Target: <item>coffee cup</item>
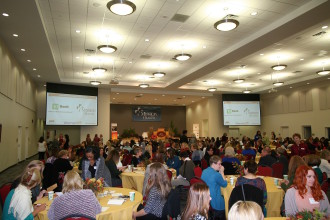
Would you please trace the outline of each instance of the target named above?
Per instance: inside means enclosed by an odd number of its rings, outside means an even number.
[[[230,184],[233,185],[234,185],[234,177],[230,177]]]
[[[48,200],[53,200],[54,196],[54,191],[49,191],[48,194]]]
[[[134,201],[135,199],[135,192],[129,192],[130,201]]]
[[[128,165],[128,171],[131,172],[132,170],[132,166],[130,165]]]
[[[283,175],[283,179],[286,180],[288,180],[288,175]]]
[[[278,183],[278,178],[274,178],[274,183],[277,187]]]

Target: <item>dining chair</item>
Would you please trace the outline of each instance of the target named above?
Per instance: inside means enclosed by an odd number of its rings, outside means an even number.
[[[272,177],[281,178],[283,178],[283,164],[281,163],[277,162],[273,164],[271,165],[273,166],[271,166],[273,170]]]
[[[5,201],[5,200],[7,196],[10,191],[10,190],[12,183],[11,182],[3,184],[0,188],[0,196],[1,208],[3,208]]]
[[[173,173],[172,175],[172,172],[170,170],[166,170],[169,180],[171,181]]]
[[[202,174],[202,170],[201,167],[197,166],[194,168],[194,172],[195,176],[200,178]]]
[[[273,172],[273,171],[271,167],[263,166],[258,166],[258,170],[257,175],[263,176],[267,176],[271,177]]]

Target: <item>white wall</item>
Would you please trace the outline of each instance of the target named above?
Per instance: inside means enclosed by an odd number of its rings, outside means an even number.
[[[291,135],[297,132],[303,135],[303,126],[311,126],[314,137],[319,137],[326,136],[326,128],[330,126],[330,83],[329,80],[315,85],[307,86],[272,94],[266,94],[261,96],[262,126],[262,130],[268,133],[274,130],[276,134],[281,133],[281,127],[286,125],[289,129],[289,134]]]
[[[2,129],[0,147],[0,171],[1,171],[17,163],[18,159],[17,140],[18,142],[18,126],[22,127],[22,133],[21,137],[22,143],[20,156],[23,161],[26,154],[28,157],[37,153],[37,142],[40,134],[42,134],[43,124],[36,118],[36,88],[33,82],[30,78],[20,67],[15,60],[10,54],[2,41],[0,39],[0,124],[2,124]],[[25,149],[26,141],[28,141],[27,146],[27,153]]]

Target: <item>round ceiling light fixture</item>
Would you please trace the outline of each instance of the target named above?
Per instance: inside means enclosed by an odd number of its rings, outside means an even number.
[[[242,79],[237,79],[233,80],[235,83],[242,83],[246,80]]]
[[[103,73],[107,71],[107,69],[106,68],[96,67],[91,69],[93,70],[93,71],[97,73]]]
[[[148,88],[149,86],[149,84],[143,83],[138,85],[140,86],[138,87],[143,88]]]
[[[251,90],[247,90],[247,89],[243,91],[241,91],[245,94],[251,93]]]
[[[164,77],[166,74],[163,72],[157,72],[153,73],[153,76],[160,78],[160,77]]]
[[[130,1],[126,0],[112,0],[107,3],[107,8],[113,13],[117,15],[124,16],[131,14],[136,10],[136,5]]]
[[[208,88],[207,90],[210,92],[214,92],[218,89],[214,88]]]
[[[284,84],[284,82],[274,82],[273,85],[276,86],[280,86]]]
[[[92,80],[94,81],[90,81],[90,85],[91,84],[95,86],[100,85],[102,83],[100,81]]]
[[[284,69],[288,66],[283,64],[277,64],[279,65],[275,65],[271,67],[273,70],[279,71]]]
[[[191,58],[193,56],[190,54],[181,53],[183,54],[178,54],[174,56],[174,60],[175,59],[179,61],[185,61]]]
[[[325,70],[323,67],[323,70],[316,72],[318,75],[323,76],[328,75],[330,72],[330,70]]]
[[[97,47],[98,49],[99,50],[104,53],[109,53],[107,54],[115,52],[117,49],[115,46],[109,45],[101,45]]]
[[[223,19],[218,21],[214,24],[214,28],[215,28],[220,31],[230,31],[238,27],[239,26],[239,22],[237,20],[233,19]]]

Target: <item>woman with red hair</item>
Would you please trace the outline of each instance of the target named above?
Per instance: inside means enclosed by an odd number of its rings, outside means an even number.
[[[313,211],[313,209],[318,209],[319,211],[326,212],[326,216],[330,216],[330,208],[328,199],[325,193],[321,189],[320,185],[316,179],[317,178],[315,172],[312,168],[305,165],[301,165],[303,166],[298,167],[296,171],[294,180],[292,185],[290,189],[288,189],[285,195],[285,210],[287,216],[292,216],[299,212],[304,211]]]

